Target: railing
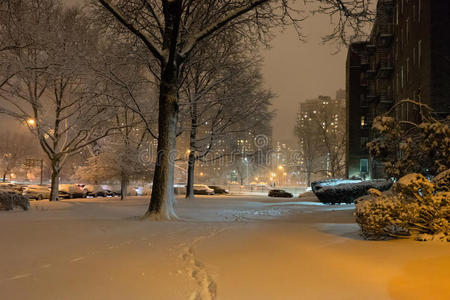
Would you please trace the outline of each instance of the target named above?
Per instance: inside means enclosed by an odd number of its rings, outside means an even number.
[[[379,0],[378,3],[380,4],[389,5],[393,5],[393,0]]]
[[[366,55],[361,55],[360,62],[361,65],[368,65],[369,63],[369,57]]]
[[[379,97],[380,103],[391,104],[393,103],[393,97],[392,92],[381,92],[380,94],[379,92]]]
[[[393,34],[393,24],[378,24],[377,27],[377,37],[391,37]]]

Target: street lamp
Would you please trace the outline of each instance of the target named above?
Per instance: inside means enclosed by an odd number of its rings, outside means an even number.
[[[245,156],[244,161],[246,165],[246,184],[248,187],[249,182],[248,184],[249,169],[248,162],[248,158],[246,157]]]
[[[26,119],[28,120],[26,121],[29,126],[34,126],[36,123],[34,119],[32,118],[28,118],[30,119]]]

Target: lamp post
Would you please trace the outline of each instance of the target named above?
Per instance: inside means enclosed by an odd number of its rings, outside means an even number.
[[[245,156],[244,161],[246,165],[246,184],[248,187],[249,181],[248,183],[249,171],[248,158],[246,157]]]

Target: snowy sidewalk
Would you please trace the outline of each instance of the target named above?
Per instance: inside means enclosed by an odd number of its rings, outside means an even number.
[[[200,196],[193,200],[178,199],[177,211],[182,218],[190,221],[164,222],[142,221],[135,217],[144,214],[148,202],[147,198],[132,198],[122,201],[112,198],[99,199],[65,200],[58,203],[34,202],[31,211],[0,212],[0,251],[3,255],[0,264],[0,299],[250,299],[448,299],[450,295],[448,282],[450,277],[450,247],[445,243],[425,243],[403,240],[377,242],[360,240],[357,226],[352,215],[353,206],[332,206],[322,205],[312,198],[279,199],[251,196]]]

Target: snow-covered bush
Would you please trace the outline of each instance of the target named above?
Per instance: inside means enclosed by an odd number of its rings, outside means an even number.
[[[450,192],[439,188],[438,184],[434,184],[427,179],[422,175],[417,173],[413,173],[405,176],[395,183],[389,192],[384,194],[374,188],[369,191],[370,196],[357,200],[355,214],[357,222],[361,228],[362,234],[365,238],[373,239],[380,238],[408,236],[412,236],[419,240],[426,240],[434,236],[447,239],[450,234]]]
[[[316,189],[315,194],[321,202],[329,204],[344,203],[353,203],[355,199],[368,194],[369,189],[374,188],[378,190],[384,191],[389,189],[392,185],[392,181],[388,180],[370,180],[372,181],[367,181],[352,183],[345,183],[332,186],[332,185],[325,186],[319,189]]]
[[[436,189],[439,190],[446,191],[450,191],[450,169],[446,170],[447,171],[442,172],[436,176],[432,179],[432,183],[434,184]]]
[[[399,121],[387,115],[378,116],[374,119],[372,128],[376,138],[367,144],[370,154],[377,160],[383,163],[388,177],[397,179],[409,173],[420,173],[425,176],[434,176],[441,172],[450,168],[450,118],[443,119],[436,119],[433,114],[430,108],[424,104],[410,100],[402,100],[395,106],[402,105],[413,105],[417,107],[420,114],[420,122],[406,121]]]
[[[24,210],[28,210],[29,206],[30,206],[28,197],[19,194],[0,191],[0,210],[12,210],[18,207],[22,208]]]
[[[354,183],[361,182],[361,180],[345,179],[325,179],[327,180],[323,180],[313,181],[311,184],[311,189],[314,193],[315,192],[323,187],[328,186],[334,186],[339,184],[350,183]]]

